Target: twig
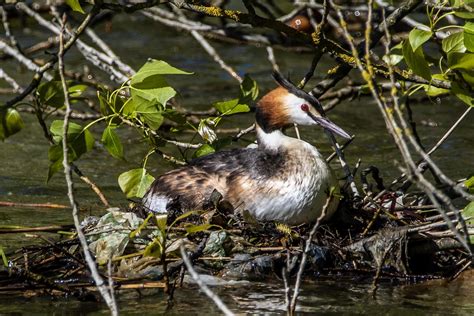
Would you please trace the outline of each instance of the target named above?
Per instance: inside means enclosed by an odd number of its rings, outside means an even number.
[[[6,42],[1,39],[0,40],[0,50],[16,59],[19,62],[27,67],[28,69],[37,73],[41,72],[42,68],[36,64],[30,59],[27,57],[15,47],[10,46]],[[43,72],[43,75],[45,79],[49,81],[53,78],[49,73]]]
[[[0,69],[0,79],[4,79],[10,86],[12,86],[14,94],[15,93],[17,93],[21,91],[21,88],[19,84],[11,77],[1,68]]]
[[[11,32],[9,23],[7,13],[3,7],[4,6],[0,6],[0,14],[2,19],[3,29],[4,27],[6,37],[9,39],[11,45],[19,49],[18,43],[17,42],[15,38]]]
[[[202,280],[199,275],[194,269],[187,255],[183,246],[181,244],[180,248],[181,256],[186,267],[189,273],[196,283],[197,283],[199,287],[214,303],[225,315],[235,315],[216,294],[212,292],[206,284]]]
[[[355,138],[355,135],[351,135],[351,138],[344,143],[340,148],[341,151],[344,151],[345,148],[350,145]],[[335,153],[334,151],[331,155],[326,158],[326,162],[331,162],[337,155],[336,151]]]
[[[272,69],[275,71],[279,72],[280,70],[280,69],[276,61],[276,60],[273,48],[271,46],[267,46],[266,48],[268,59],[272,66]]]
[[[130,76],[134,75],[136,73],[135,70],[128,65],[122,62],[121,60],[112,50],[92,29],[88,28],[85,31],[85,32],[100,49],[110,57],[111,57],[116,65],[127,74]]]
[[[114,283],[112,275],[112,255],[111,253],[108,261],[107,266],[108,276],[107,274],[108,279],[109,291],[112,301],[112,306],[115,306],[115,309],[117,305],[114,292]],[[117,309],[117,313],[118,315],[118,311]]]
[[[47,63],[38,69],[35,74],[30,84],[19,94],[9,101],[5,102],[4,106],[8,108],[19,102],[28,96],[33,90],[37,88],[41,81],[43,77],[48,78],[46,72],[50,69],[56,64],[57,60],[57,56],[53,56]],[[90,12],[84,19],[80,25],[77,28],[73,35],[64,45],[64,52],[67,52],[75,42],[82,33],[98,10],[98,6],[94,6]],[[26,5],[20,2],[16,5],[20,7],[25,6],[29,11],[29,9]],[[2,42],[0,39],[0,47]]]
[[[17,227],[7,228],[3,226],[0,226],[0,234],[20,233],[35,232],[55,232],[63,230],[68,230],[74,227],[73,225],[49,225],[51,226],[30,227]]]
[[[234,137],[233,139],[235,140],[239,139],[243,136],[255,130],[255,124],[252,124],[252,125],[244,129],[239,131]]]
[[[200,33],[195,30],[191,30],[190,33],[196,40],[204,49],[214,60],[224,70],[233,78],[237,80],[240,84],[243,80],[232,67],[229,66],[220,56],[214,48]],[[183,13],[176,9],[178,15],[183,16]]]
[[[128,77],[118,70],[114,68],[114,65],[118,65],[115,61],[115,59],[104,54],[91,47],[78,38],[73,42],[86,59],[90,61],[94,65],[111,75],[113,79],[119,83],[122,83],[128,79]],[[45,19],[39,14],[34,11],[25,4],[20,2],[17,7],[33,18],[42,26],[48,29],[52,32],[58,35],[60,31],[58,27]],[[54,6],[51,6],[52,13],[56,15],[58,20],[61,19],[55,10]],[[76,36],[66,28],[66,32],[73,38]],[[94,7],[90,14],[94,12]]]
[[[110,205],[108,201],[103,193],[100,189],[89,177],[85,176],[82,172],[75,164],[71,163],[71,167],[75,173],[79,176],[81,180],[90,186],[91,188],[96,194],[104,205],[106,208],[110,207]]]
[[[401,4],[399,8],[392,12],[372,33],[370,38],[371,46],[372,47],[381,39],[384,34],[384,28],[388,28],[394,25],[415,9],[423,0],[408,0]],[[352,69],[351,65],[345,64],[341,64],[334,72],[326,76],[325,79],[318,83],[318,85],[313,88],[312,92],[315,97],[319,97],[330,88],[332,87],[349,73]],[[359,44],[362,52],[365,48],[365,40]]]
[[[289,314],[294,315],[295,313],[296,305],[299,294],[302,278],[302,277],[306,263],[307,257],[308,252],[309,252],[312,240],[321,222],[326,215],[327,210],[330,204],[333,199],[332,193],[328,198],[324,206],[323,207],[321,215],[318,218],[316,222],[310,232],[305,242],[305,248],[302,257],[300,265],[298,271],[296,280],[293,294],[291,300]]]
[[[71,166],[69,162],[68,149],[67,133],[69,125],[69,117],[72,111],[68,93],[68,89],[64,73],[64,63],[63,59],[65,51],[64,40],[64,36],[65,18],[62,20],[61,31],[59,35],[60,45],[58,55],[59,74],[61,79],[62,86],[64,94],[66,109],[66,113],[64,119],[62,140],[63,152],[63,162],[64,170],[68,191],[68,195],[72,209],[72,214],[75,226],[82,249],[84,253],[86,262],[96,285],[100,293],[104,299],[110,310],[112,315],[118,315],[118,309],[112,294],[109,291],[98,271],[96,264],[89,250],[88,245],[80,224],[77,201],[75,200],[74,189]]]
[[[51,208],[64,209],[69,208],[68,206],[60,204],[44,203],[26,203],[12,202],[0,201],[0,207],[23,207],[42,208]]]

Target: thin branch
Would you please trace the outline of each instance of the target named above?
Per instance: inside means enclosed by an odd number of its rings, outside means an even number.
[[[267,53],[267,57],[272,66],[272,69],[275,71],[280,72],[280,69],[275,57],[274,51],[272,47],[271,46],[267,46],[266,49]]]
[[[58,56],[53,56],[47,63],[38,69],[35,74],[30,84],[19,94],[9,101],[5,102],[4,106],[8,108],[19,102],[28,96],[33,90],[37,88],[41,81],[43,77],[48,78],[46,72],[54,66],[58,60]],[[90,12],[86,16],[76,30],[72,36],[64,45],[64,53],[66,53],[72,46],[88,25],[93,17],[95,16],[99,9],[97,6],[94,6]],[[22,3],[18,3],[17,6],[21,7],[26,5]]]
[[[191,30],[190,33],[196,40],[204,49],[214,60],[223,69],[233,78],[237,80],[241,84],[243,80],[232,67],[227,64],[221,57],[214,48],[200,33],[195,30]],[[184,16],[182,12],[175,8],[177,14],[182,17]]]
[[[321,221],[325,218],[328,208],[330,204],[333,199],[332,193],[328,198],[322,210],[321,214],[312,228],[305,242],[305,247],[302,256],[301,262],[298,271],[296,280],[293,294],[291,299],[289,315],[294,315],[295,313],[296,305],[299,294],[302,278],[306,264],[307,256],[310,249],[313,238],[316,232],[320,225]]]
[[[206,284],[202,280],[199,275],[194,269],[182,244],[180,247],[181,256],[190,276],[192,277],[199,287],[214,303],[225,315],[235,315],[216,294],[212,292]]]
[[[385,27],[389,28],[397,23],[407,15],[413,11],[423,0],[407,0],[397,9],[388,16],[372,33],[370,39],[372,48],[378,42],[384,34],[384,29]],[[320,82],[313,88],[312,93],[315,97],[319,97],[330,88],[334,86],[349,73],[352,69],[351,65],[345,64],[340,64],[335,71],[328,75],[325,79]],[[365,40],[359,44],[361,51],[365,48]]]
[[[61,30],[59,37],[60,45],[58,55],[59,74],[60,76],[65,99],[66,111],[64,118],[62,141],[63,153],[63,162],[64,170],[68,191],[68,195],[72,209],[72,214],[75,226],[81,246],[85,256],[85,259],[95,283],[99,291],[104,299],[110,310],[112,315],[118,315],[118,309],[115,303],[113,296],[109,291],[98,271],[96,264],[89,250],[86,238],[82,230],[79,218],[78,205],[74,193],[74,184],[72,178],[72,172],[70,163],[69,163],[67,134],[69,125],[69,118],[72,111],[68,93],[68,89],[64,73],[64,63],[63,59],[65,51],[64,38],[64,28],[65,20],[63,20]]]
[[[11,77],[1,68],[0,69],[0,79],[4,79],[13,89],[13,92],[18,93],[22,90],[21,86]]]

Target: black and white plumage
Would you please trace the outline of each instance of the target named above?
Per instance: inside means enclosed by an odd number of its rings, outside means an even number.
[[[314,221],[319,217],[332,187],[338,188],[337,181],[325,160],[314,146],[306,142],[284,135],[282,129],[296,123],[300,125],[321,125],[325,128],[345,137],[350,136],[319,113],[313,106],[317,100],[279,78],[283,87],[279,87],[269,92],[257,103],[256,118],[257,147],[236,149],[219,152],[193,160],[189,165],[170,171],[157,178],[143,199],[144,206],[154,212],[167,212],[170,208],[177,207],[183,210],[203,209],[215,189],[222,194],[224,199],[231,203],[237,211],[248,210],[257,220],[272,220],[290,224],[297,224]],[[327,212],[328,218],[337,208],[337,199],[334,199]]]

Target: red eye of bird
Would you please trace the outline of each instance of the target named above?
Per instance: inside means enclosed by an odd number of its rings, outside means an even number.
[[[309,111],[309,107],[308,104],[302,104],[301,106],[301,110],[305,112],[308,112]]]

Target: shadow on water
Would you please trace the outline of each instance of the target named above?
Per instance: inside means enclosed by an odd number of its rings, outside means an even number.
[[[190,37],[182,41],[183,35],[155,24],[150,28],[151,22],[133,14],[126,24],[119,18],[115,19],[112,33],[104,33],[101,26],[96,30],[126,62],[137,68],[149,58],[163,59],[178,67],[195,72],[195,75],[170,81],[179,91],[178,101],[184,106],[195,109],[207,109],[216,101],[236,97],[238,87],[206,54]],[[398,286],[382,285],[375,300],[369,292],[370,285],[344,281],[318,281],[305,284],[301,297],[300,312],[327,314],[437,314],[437,315],[474,313],[471,283],[460,281],[446,284]],[[24,115],[27,128],[0,145],[0,201],[68,204],[63,178],[59,173],[46,185],[45,180],[48,165],[46,144],[39,127],[32,116]],[[357,137],[345,154],[353,165],[361,157],[363,166],[376,165],[387,182],[400,173],[395,163],[398,153],[392,141],[387,135],[381,116],[371,100],[366,98],[342,104],[329,114],[332,120]],[[121,134],[127,158],[126,162],[113,160],[102,147],[88,154],[78,162],[79,167],[100,186],[113,205],[127,205],[117,183],[117,178],[120,173],[138,166],[147,149],[142,147],[134,132],[122,130]],[[280,313],[284,310],[283,292],[279,283],[250,283],[233,287],[223,287],[215,289],[232,309],[244,313]],[[0,314],[55,314],[108,314],[105,306],[95,303],[79,302],[73,299],[32,298],[24,299],[1,297],[0,302]],[[440,167],[455,179],[467,176],[466,172],[472,169],[472,128],[463,123],[434,156]],[[412,106],[417,123],[429,118],[436,121],[437,128],[419,124],[418,128],[426,147],[432,146],[466,108],[457,99],[440,102],[427,102]],[[259,83],[262,93],[274,86],[264,50],[251,47],[231,47],[215,44],[222,57],[241,74],[248,72]],[[59,224],[68,224],[72,221],[68,210],[17,208],[2,207],[0,211],[0,224],[5,225],[20,225],[29,226]],[[120,308],[123,314],[157,314],[166,312],[165,299],[160,291],[139,297],[134,291],[120,296]],[[192,286],[176,291],[176,304],[170,314],[197,313],[219,313],[204,295]],[[277,58],[283,71],[295,79],[304,74],[311,60],[309,55],[293,55],[276,51]],[[88,187],[77,182],[78,197],[83,215],[101,212],[100,202]],[[328,144],[320,130],[302,130],[303,138],[317,145],[325,155],[331,152]],[[11,248],[34,243],[38,238],[26,238],[22,235],[2,235],[0,245]],[[17,37],[31,41],[45,34],[42,30],[26,29]],[[158,174],[171,167],[157,159],[150,159],[152,174]],[[252,120],[251,113],[233,120],[245,128]],[[82,62],[77,52],[72,52],[70,63],[79,67]],[[330,63],[323,63],[314,80],[321,78]],[[15,66],[6,62],[5,69],[15,71]],[[24,73],[22,85],[28,82],[30,74]]]

